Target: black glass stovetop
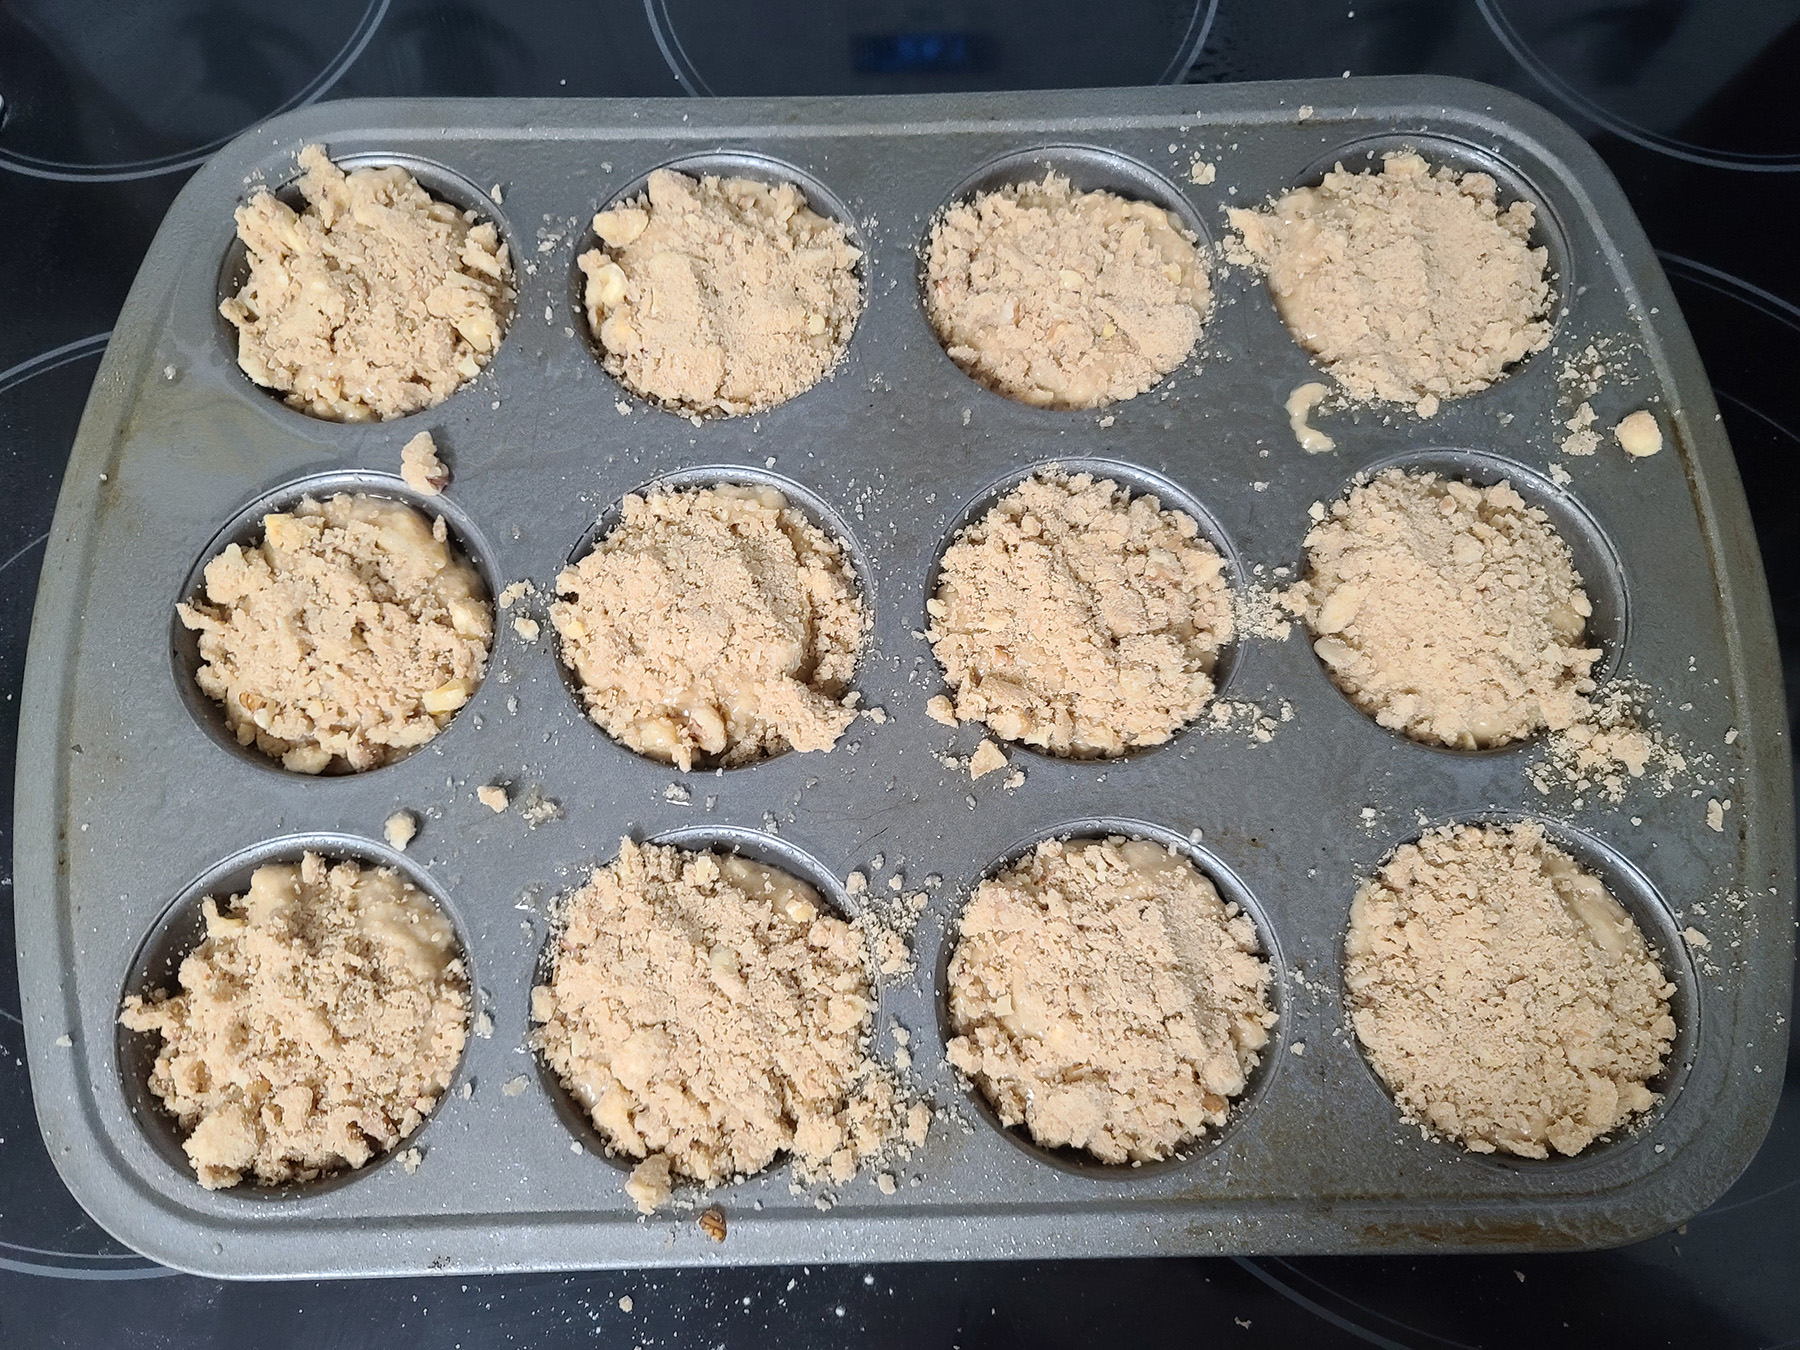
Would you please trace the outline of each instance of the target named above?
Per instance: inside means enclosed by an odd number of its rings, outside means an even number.
[[[939,1347],[1203,1343],[1225,1346],[1800,1346],[1800,1051],[1790,1050],[1781,1111],[1759,1157],[1729,1194],[1681,1230],[1617,1252],[1536,1257],[1262,1258],[720,1270],[391,1281],[226,1284],[175,1274],[122,1249],[87,1218],[58,1182],[35,1123],[23,1053],[11,928],[10,826],[15,719],[33,594],[64,461],[112,321],[164,212],[196,164],[261,117],[318,100],[359,95],[728,95],[1079,86],[1430,72],[1489,80],[1537,100],[1587,133],[1622,181],[1658,250],[1706,363],[1742,470],[1770,578],[1793,711],[1800,638],[1800,533],[1789,523],[1800,494],[1800,256],[1794,243],[1800,206],[1800,0],[1112,0],[553,0],[0,0],[0,770],[0,1347],[665,1346],[876,1344]]]

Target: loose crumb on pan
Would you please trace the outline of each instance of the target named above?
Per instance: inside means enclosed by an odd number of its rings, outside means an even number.
[[[1222,559],[1191,517],[1107,480],[1052,468],[1027,480],[958,536],[943,556],[936,593],[928,603],[930,641],[952,687],[956,718],[984,722],[997,736],[1070,756],[1110,756],[1163,742],[1202,710],[1214,692],[1212,672],[1235,624]],[[941,720],[944,708],[927,709]]]
[[[270,192],[260,191],[236,213],[238,235],[248,250],[250,275],[240,293],[220,303],[220,313],[238,329],[238,364],[255,382],[281,393],[288,404],[323,419],[354,421],[393,418],[437,404],[478,373],[497,349],[513,299],[511,261],[495,225],[434,198],[403,167],[360,168],[347,175],[315,144],[301,150],[298,187],[306,206],[297,212]]]
[[[177,607],[182,623],[199,634],[198,687],[222,705],[227,724],[242,745],[253,745],[295,772],[320,773],[330,768],[367,769],[391,762],[433,738],[468,699],[482,678],[492,637],[492,612],[477,572],[421,514],[404,504],[363,495],[336,495],[321,503],[311,498],[262,518],[263,539],[245,546],[230,544],[204,568],[203,595]]]
[[[419,822],[417,816],[412,811],[400,810],[391,814],[384,823],[383,831],[385,839],[395,849],[403,851],[417,834]]]
[[[1184,362],[1198,340],[1212,303],[1206,258],[1180,219],[1154,203],[1130,200],[1107,191],[1078,192],[1064,175],[1051,170],[1039,181],[1010,184],[950,206],[933,226],[928,247],[925,282],[927,314],[950,357],[971,377],[1003,395],[1041,407],[1089,408],[1135,397]]]
[[[1358,485],[1326,511],[1305,537],[1308,571],[1284,596],[1284,603],[1304,619],[1314,638],[1314,648],[1337,686],[1379,723],[1421,741],[1459,748],[1481,748],[1506,744],[1545,729],[1564,730],[1590,714],[1591,671],[1602,653],[1584,638],[1592,607],[1567,547],[1542,511],[1529,505],[1504,481],[1487,487],[1394,468]]]
[[[1615,428],[1615,437],[1627,454],[1635,458],[1649,457],[1659,452],[1663,443],[1662,433],[1653,413],[1640,409],[1625,416]]]
[[[620,522],[586,557],[560,574],[550,616],[561,639],[562,660],[576,673],[589,714],[603,729],[635,750],[683,769],[744,764],[789,749],[828,751],[855,719],[854,696],[846,691],[869,624],[858,582],[841,546],[771,487],[723,486],[625,497]]]
[[[1231,209],[1227,215],[1239,237],[1226,245],[1229,258],[1265,272],[1277,307],[1294,336],[1356,398],[1418,404],[1421,417],[1433,415],[1441,398],[1477,392],[1502,377],[1506,367],[1549,343],[1551,293],[1546,277],[1547,251],[1529,244],[1535,208],[1521,201],[1500,209],[1490,175],[1431,166],[1414,151],[1385,154],[1381,172],[1350,173],[1338,165],[1315,187],[1293,188],[1262,209]]]
[[[863,1162],[900,1140],[922,1143],[928,1108],[903,1104],[895,1079],[868,1053],[875,1004],[868,950],[859,930],[831,913],[815,889],[788,874],[738,857],[626,841],[617,860],[597,869],[568,900],[549,978],[531,993],[532,1043],[590,1117],[612,1153],[640,1160],[626,1186],[637,1207],[649,1213],[668,1199],[676,1177],[711,1186],[757,1171],[788,1152],[800,1178],[847,1182]]]
[[[587,317],[606,370],[640,395],[698,414],[747,414],[769,408],[802,393],[827,375],[842,357],[861,308],[863,291],[854,270],[860,257],[842,224],[813,212],[797,185],[707,175],[697,179],[659,168],[639,196],[595,215],[592,225],[602,245],[581,255]]]
[[[1221,899],[1210,881],[1185,858],[1155,843],[1116,838],[1043,842],[1023,861],[978,885],[964,912],[949,971],[951,1020],[956,1033],[947,1046],[948,1061],[972,1079],[1006,1125],[1023,1124],[1039,1145],[1081,1148],[1108,1163],[1158,1160],[1224,1122],[1232,1099],[1243,1093],[1276,1019],[1269,1002],[1270,970],[1249,917]]]
[[[510,796],[505,786],[496,784],[479,786],[476,791],[476,796],[479,802],[497,814],[504,813],[510,805]]]
[[[1535,821],[1502,826],[1446,825],[1401,848],[1355,894],[1345,952],[1346,982],[1355,1033],[1408,1118],[1482,1153],[1500,1151],[1533,1158],[1575,1154],[1659,1100],[1647,1085],[1661,1070],[1676,1031],[1668,1000],[1673,991],[1632,919],[1600,881],[1549,840]]]
[[[401,479],[412,489],[426,496],[440,495],[451,481],[450,470],[438,455],[434,439],[429,431],[421,431],[406,442],[402,449]]]
[[[308,1180],[342,1168],[358,1168],[412,1134],[449,1084],[465,1043],[471,999],[452,927],[433,900],[390,869],[367,868],[348,860],[331,865],[310,851],[298,864],[270,863],[256,869],[244,896],[203,900],[206,937],[179,967],[180,992],[126,997],[119,1019],[125,1027],[162,1037],[148,1085],[187,1133],[183,1146],[203,1186],[229,1188],[249,1175],[265,1186]]]

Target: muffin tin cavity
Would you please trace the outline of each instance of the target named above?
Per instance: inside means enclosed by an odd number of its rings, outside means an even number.
[[[1660,1098],[1651,1108],[1572,1156],[1556,1154],[1541,1160],[1502,1153],[1480,1154],[1435,1134],[1430,1137],[1432,1151],[1461,1162],[1520,1177],[1566,1175],[1600,1167],[1624,1153],[1652,1147],[1657,1126],[1673,1107],[1692,1069],[1699,1037],[1698,983],[1692,955],[1666,899],[1646,874],[1625,854],[1593,834],[1570,824],[1523,812],[1489,811],[1431,823],[1429,829],[1451,824],[1502,826],[1529,821],[1541,827],[1546,842],[1568,854],[1584,871],[1597,877],[1637,926],[1652,957],[1673,989],[1667,1000],[1676,1030],[1662,1070],[1646,1084]],[[1349,900],[1366,877],[1348,878],[1338,948],[1340,959],[1336,989],[1346,1039],[1353,1047],[1370,1084],[1388,1102],[1396,1128],[1417,1135],[1417,1127],[1403,1122],[1391,1091],[1373,1064],[1350,1019],[1350,1001],[1341,958],[1348,931]],[[1392,852],[1365,869],[1371,876]],[[1394,846],[1417,841],[1421,834],[1412,834]]]
[[[856,666],[860,673],[880,614],[873,573],[866,554],[844,516],[815,491],[790,478],[763,469],[721,464],[692,466],[660,475],[613,500],[569,550],[562,566],[571,568],[588,555],[622,523],[624,495],[646,496],[726,486],[771,488],[778,492],[838,546],[854,574],[869,623]],[[640,755],[637,751],[612,737],[590,717],[578,675],[563,655],[561,640],[555,636],[554,625],[545,620],[544,629],[552,635],[559,677],[580,718],[596,735],[625,754]],[[752,761],[724,767],[726,772],[750,769],[795,752],[789,750]],[[545,606],[557,599],[555,574],[540,582]],[[681,772],[666,761],[643,754],[642,759],[673,772]],[[718,766],[696,760],[694,772],[709,772]]]
[[[937,345],[945,366],[983,395],[1013,403],[1019,402],[982,384],[959,369],[943,348],[926,306],[927,272],[933,229],[952,206],[970,201],[982,194],[1025,183],[1040,182],[1051,171],[1066,177],[1077,192],[1106,191],[1127,199],[1152,202],[1171,214],[1193,238],[1213,299],[1205,319],[1209,326],[1219,304],[1219,257],[1211,227],[1180,188],[1162,173],[1123,153],[1093,145],[1052,143],[1032,148],[1010,151],[987,161],[960,181],[934,210],[915,246],[917,296],[925,331]],[[1135,400],[1107,406],[1127,407],[1168,387],[1195,359],[1193,353]],[[1194,351],[1198,352],[1208,344],[1209,330],[1203,327]],[[1044,408],[1034,413],[1068,415],[1070,410]]]
[[[778,837],[758,831],[730,828],[688,827],[660,833],[642,842],[698,853],[709,851],[737,857],[783,872],[811,886],[836,916],[853,922],[860,915],[860,906],[833,874],[812,855]],[[537,1047],[531,1055],[540,1089],[550,1102],[556,1118],[585,1152],[627,1175],[640,1160],[615,1150]],[[546,984],[553,974],[563,926],[554,920],[533,968],[531,987]],[[882,976],[871,966],[870,987],[876,1003],[871,1022],[870,1052],[877,1053],[887,1020],[884,1009]],[[571,874],[572,888],[559,898],[559,906],[573,890],[585,885],[593,868],[617,858],[616,849],[602,862],[580,866]],[[600,1204],[626,1204],[622,1190],[610,1185],[597,1199]],[[762,1176],[788,1166],[788,1154],[780,1154],[757,1175]],[[677,1179],[677,1194],[704,1195],[690,1180]]]
[[[1619,551],[1609,534],[1571,493],[1527,465],[1491,452],[1458,448],[1434,448],[1390,454],[1364,465],[1325,506],[1346,498],[1355,487],[1394,467],[1411,474],[1433,473],[1442,479],[1463,481],[1480,488],[1506,481],[1529,507],[1541,510],[1567,547],[1591,606],[1583,641],[1603,652],[1591,674],[1597,687],[1623,670],[1630,630],[1630,597]],[[1381,728],[1402,743],[1453,757],[1475,757],[1517,753],[1542,741],[1543,731],[1497,746],[1466,750],[1413,739],[1397,729]],[[1313,653],[1320,673],[1353,712],[1374,722],[1335,682],[1324,662]],[[1314,636],[1303,619],[1295,618],[1293,623],[1310,648]],[[1304,577],[1310,567],[1302,541],[1295,576]],[[1300,532],[1301,541],[1312,526],[1309,521]]]
[[[1178,1148],[1167,1158],[1151,1162],[1112,1164],[1102,1162],[1082,1148],[1044,1146],[1034,1141],[1025,1125],[1005,1126],[979,1086],[954,1069],[947,1069],[986,1128],[1036,1163],[1086,1180],[1125,1184],[1154,1182],[1218,1152],[1249,1124],[1278,1074],[1288,1041],[1287,967],[1276,933],[1248,886],[1216,851],[1178,831],[1139,819],[1094,817],[1072,820],[1039,832],[1009,848],[956,897],[956,912],[940,949],[932,982],[940,1047],[958,1035],[950,1009],[949,968],[959,943],[961,914],[979,882],[998,876],[1030,855],[1043,840],[1095,840],[1115,836],[1156,843],[1186,858],[1213,884],[1221,900],[1247,914],[1255,928],[1261,957],[1271,969],[1266,1002],[1277,1018],[1243,1092],[1232,1100],[1226,1122]]]
[[[456,952],[468,983],[471,1017],[478,1002],[479,973],[472,964],[468,930],[447,895],[431,877],[394,850],[353,834],[317,833],[287,835],[267,840],[219,861],[188,884],[162,912],[130,961],[114,1005],[114,1059],[127,1108],[152,1150],[197,1194],[203,1194],[182,1146],[186,1137],[177,1120],[150,1090],[147,1081],[163,1041],[155,1032],[133,1032],[117,1022],[117,1011],[127,996],[146,997],[157,989],[178,993],[180,964],[205,939],[204,899],[221,900],[246,893],[252,874],[264,864],[297,863],[305,852],[317,853],[329,864],[350,860],[369,868],[392,868],[432,901],[454,927]],[[263,1187],[250,1178],[223,1191],[211,1193],[216,1204],[294,1202],[323,1196],[373,1174],[427,1134],[434,1119],[455,1098],[465,1075],[470,1048],[467,1041],[449,1085],[414,1133],[358,1168],[342,1168],[309,1182]]]
[[[506,247],[513,299],[501,313],[502,331],[499,345],[482,372],[490,369],[504,347],[519,306],[519,295],[523,288],[522,261],[511,224],[489,195],[462,174],[439,163],[411,154],[374,151],[338,154],[327,139],[327,154],[346,175],[358,169],[394,167],[405,169],[430,195],[465,212],[475,212],[475,224],[493,223]],[[238,367],[238,329],[219,312],[219,304],[239,294],[250,275],[249,251],[232,229],[217,270],[212,316],[216,335],[235,378],[308,426],[345,425],[288,406],[281,391],[257,384]],[[280,186],[270,189],[275,197],[299,212],[307,205],[299,187],[299,173],[295,173]],[[387,421],[396,428],[421,414],[441,409],[481,379],[481,375],[465,381],[444,402]],[[248,202],[264,185],[246,185],[241,201]],[[228,212],[220,228],[233,228]]]
[[[1509,365],[1488,388],[1444,399],[1446,407],[1486,395],[1507,384],[1538,359],[1550,357],[1557,343],[1570,307],[1578,293],[1569,232],[1549,197],[1513,164],[1474,143],[1434,133],[1385,132],[1352,140],[1317,158],[1264,199],[1246,199],[1240,194],[1229,205],[1257,210],[1294,188],[1317,187],[1328,173],[1339,167],[1350,173],[1382,173],[1385,155],[1413,150],[1433,169],[1450,166],[1459,176],[1473,172],[1486,174],[1496,182],[1496,202],[1501,211],[1520,200],[1533,206],[1533,225],[1526,244],[1546,249],[1545,279],[1550,287],[1545,318],[1550,327],[1549,344]],[[1302,348],[1284,321],[1280,328],[1315,368],[1322,369],[1313,355]],[[1273,299],[1266,284],[1258,284],[1257,292],[1273,309]],[[1343,391],[1332,382],[1334,395]]]
[[[1247,570],[1238,549],[1216,515],[1191,492],[1166,475],[1118,459],[1080,455],[1044,460],[989,484],[954,516],[933,550],[922,593],[918,623],[921,632],[929,631],[931,620],[925,604],[938,593],[944,554],[968,528],[983,519],[998,503],[1035,475],[1056,469],[1069,475],[1088,474],[1096,480],[1110,480],[1129,491],[1132,499],[1147,495],[1156,498],[1162,510],[1184,513],[1196,522],[1198,537],[1211,544],[1223,562],[1222,574],[1235,609],[1247,583]],[[1231,684],[1246,644],[1246,634],[1235,629],[1232,639],[1221,646],[1211,675],[1214,685],[1212,701],[1231,698]],[[1208,713],[1203,709],[1197,718],[1174,730],[1168,740],[1159,745],[1130,748],[1114,759],[1122,761],[1153,754],[1181,742]],[[1049,762],[1099,762],[1075,756],[1062,756],[1022,742],[1006,741],[1007,747]],[[946,690],[944,669],[934,656],[931,668],[934,693]]]
[[[650,167],[582,217],[581,231],[569,256],[566,300],[573,328],[618,396],[636,405],[673,413],[685,419],[698,415],[686,408],[669,405],[641,393],[605,371],[602,361],[604,351],[588,320],[585,297],[587,278],[575,261],[590,251],[604,246],[592,224],[593,215],[627,204],[645,193],[651,174],[664,169],[692,177],[744,178],[772,186],[788,183],[799,189],[813,212],[837,223],[860,256],[851,271],[862,291],[857,320],[837,362],[820,383],[839,377],[852,352],[870,297],[870,244],[852,212],[819,178],[789,162],[751,151],[721,151],[686,155]],[[765,417],[785,405],[780,403],[751,416]],[[716,411],[700,415],[706,420],[722,420],[725,415]],[[803,399],[812,390],[803,390],[785,403]]]
[[[267,491],[241,508],[218,530],[189,569],[176,600],[190,604],[205,597],[205,567],[233,543],[245,548],[264,538],[263,517],[292,509],[305,497],[321,501],[338,494],[363,495],[403,503],[430,519],[443,517],[452,547],[477,571],[491,606],[497,593],[494,557],[473,520],[448,495],[424,496],[406,485],[398,476],[370,470],[349,470],[307,476]],[[457,722],[480,697],[485,678],[436,736],[389,763],[358,772],[334,768],[319,776],[287,771],[279,759],[240,742],[228,726],[221,705],[201,690],[194,677],[201,664],[198,633],[184,625],[173,603],[169,609],[169,645],[173,677],[178,696],[195,723],[212,741],[242,762],[293,780],[320,781],[343,777],[361,777],[390,768],[451,733]],[[492,670],[500,613],[496,611],[496,633],[490,645],[488,671]]]

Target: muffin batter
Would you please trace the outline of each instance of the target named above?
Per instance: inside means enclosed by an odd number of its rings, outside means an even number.
[[[198,687],[222,705],[227,725],[242,745],[253,745],[297,773],[368,769],[392,762],[433,738],[470,696],[481,679],[492,636],[492,612],[478,574],[450,545],[441,518],[433,524],[401,502],[341,493],[323,502],[304,498],[292,511],[265,515],[263,540],[247,547],[231,544],[204,568],[204,598],[177,607],[181,621],[199,634]]]
[[[1050,170],[1041,181],[1008,185],[949,207],[932,229],[926,265],[926,305],[931,322],[951,358],[975,380],[1008,397],[1043,407],[1089,408],[1135,397],[1180,365],[1196,344],[1210,309],[1211,294],[1204,257],[1179,219],[1153,203],[1130,200],[1106,191],[1077,192],[1067,177]]]
[[[854,718],[854,697],[845,693],[869,623],[855,576],[840,546],[770,487],[725,486],[625,497],[620,523],[582,560],[560,574],[550,616],[561,638],[563,661],[577,674],[589,713],[608,733],[639,752],[688,769],[741,764],[788,750],[829,751]]]
[[[1233,636],[1233,621],[1221,557],[1185,513],[1162,509],[1155,496],[1136,496],[1110,480],[1053,469],[1034,475],[958,536],[943,556],[936,593],[928,604],[928,636],[954,690],[954,717],[986,723],[997,735],[1067,756],[1110,756],[1163,742],[1210,701],[1218,652]]]
[[[239,330],[238,364],[253,381],[282,394],[285,402],[316,417],[344,421],[386,420],[438,404],[479,372],[496,351],[514,298],[508,250],[494,225],[432,197],[403,167],[363,168],[346,175],[315,144],[301,151],[299,188],[306,206],[299,212],[265,190],[236,212],[238,235],[248,250],[250,275],[241,292],[221,303],[220,312]]]
[[[748,178],[691,177],[665,169],[651,173],[644,194],[596,215],[592,224],[603,245],[579,256],[590,332],[601,346],[603,367],[639,395],[695,414],[743,414],[764,410],[800,394],[826,376],[842,357],[863,302],[855,268],[860,256],[842,224],[811,211],[801,190],[790,182],[771,185]]]
[[[1385,154],[1381,173],[1331,170],[1317,187],[1294,188],[1261,210],[1232,209],[1228,218],[1241,237],[1230,248],[1234,260],[1265,270],[1276,306],[1297,340],[1356,398],[1414,402],[1421,416],[1433,415],[1441,398],[1479,391],[1501,377],[1506,367],[1549,343],[1551,295],[1546,277],[1547,250],[1529,245],[1535,209],[1523,201],[1500,210],[1491,176],[1431,167],[1412,150]]]
[[[963,915],[949,971],[951,1018],[956,1034],[946,1048],[950,1062],[973,1080],[1007,1126],[1022,1124],[1044,1147],[1077,1147],[1110,1164],[1161,1159],[1225,1121],[1231,1100],[1243,1093],[1276,1019],[1267,999],[1271,976],[1249,917],[1221,900],[1211,882],[1186,859],[1157,844],[1116,838],[1041,842],[1031,856],[978,886]]]
[[[783,872],[740,858],[625,840],[616,861],[595,871],[567,901],[550,977],[532,991],[533,1042],[616,1154],[643,1160],[632,1175],[631,1195],[647,1213],[668,1197],[672,1176],[714,1185],[758,1171],[787,1151],[801,1176],[847,1181],[862,1162],[911,1125],[922,1142],[923,1120],[906,1121],[891,1080],[866,1054],[875,1003],[864,936],[831,912],[813,888]]]
[[[1345,949],[1347,990],[1355,1033],[1408,1118],[1484,1154],[1497,1150],[1527,1157],[1575,1154],[1659,1100],[1646,1084],[1660,1072],[1676,1032],[1668,1001],[1673,992],[1635,924],[1599,880],[1545,838],[1541,826],[1528,822],[1505,826],[1448,825],[1400,848],[1355,895]]]
[[[263,1186],[306,1181],[343,1168],[358,1168],[414,1133],[450,1083],[464,1047],[469,1013],[467,981],[451,924],[432,900],[394,872],[306,853],[298,864],[269,863],[256,869],[244,896],[204,900],[206,937],[179,967],[180,992],[127,997],[119,1020],[129,1029],[163,1038],[148,1085],[187,1132],[183,1146],[203,1187],[233,1187],[247,1175]]]
[[[1565,544],[1542,511],[1528,505],[1504,482],[1487,487],[1394,468],[1351,490],[1305,536],[1309,571],[1283,598],[1308,623],[1318,655],[1337,686],[1379,723],[1421,741],[1465,749],[1503,745],[1545,729],[1563,730],[1590,716],[1591,671],[1602,653],[1583,640],[1592,608]]]

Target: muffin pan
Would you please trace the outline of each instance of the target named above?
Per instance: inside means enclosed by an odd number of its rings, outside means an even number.
[[[1236,86],[834,100],[342,102],[296,111],[239,138],[196,174],[168,214],[121,315],[73,449],[44,568],[21,712],[15,869],[18,948],[33,1091],[50,1153],[80,1203],[122,1241],[166,1263],[219,1276],[361,1275],[650,1265],[1232,1252],[1552,1249],[1617,1244],[1676,1225],[1714,1199],[1749,1162],[1773,1114],[1785,1044],[1794,919],[1792,785],[1771,612],[1740,484],[1704,375],[1654,256],[1613,179],[1571,129],[1510,94],[1466,82],[1412,77]],[[1649,687],[1652,718],[1695,763],[1670,792],[1636,780],[1620,805],[1529,786],[1540,742],[1469,754],[1417,746],[1374,725],[1336,691],[1304,641],[1240,636],[1221,663],[1222,699],[1260,706],[1263,733],[1204,719],[1155,752],[1092,763],[1011,750],[1022,786],[944,766],[978,742],[925,717],[942,676],[921,633],[926,592],[949,531],[1035,466],[1112,462],[1197,504],[1239,584],[1267,584],[1300,560],[1308,508],[1374,465],[1412,462],[1517,476],[1569,537],[1591,585],[1608,670]],[[1301,453],[1282,401],[1316,373],[1252,274],[1215,265],[1216,308],[1196,356],[1144,396],[1094,413],[1032,409],[977,386],[938,347],[919,302],[920,250],[934,213],[960,191],[1061,166],[1078,182],[1161,199],[1218,239],[1226,206],[1257,202],[1318,172],[1342,148],[1394,143],[1474,166],[1539,204],[1564,306],[1551,350],[1428,421],[1379,409],[1325,416],[1335,453]],[[937,1107],[930,1137],[883,1195],[867,1172],[829,1197],[794,1192],[784,1165],[717,1191],[729,1237],[714,1243],[679,1204],[646,1221],[524,1042],[550,905],[625,836],[742,846],[801,872],[853,913],[849,871],[927,891],[913,975],[879,980],[878,1051],[906,1027],[918,1086]],[[120,998],[177,957],[196,895],[309,845],[403,865],[456,919],[483,1014],[452,1089],[417,1135],[418,1170],[386,1165],[274,1193],[202,1190],[140,1082],[145,1048],[115,1026]],[[1536,815],[1614,878],[1676,985],[1680,1035],[1652,1117],[1575,1160],[1477,1158],[1403,1123],[1344,1026],[1340,950],[1357,879],[1432,823]],[[957,911],[975,880],[1042,835],[1102,828],[1191,843],[1198,862],[1250,906],[1279,971],[1279,1021],[1264,1064],[1225,1128],[1167,1164],[1110,1169],[1016,1146],[945,1065],[939,996]],[[545,609],[557,574],[623,494],[664,479],[784,483],[850,546],[875,622],[855,683],[871,708],[830,755],[792,753],[724,773],[685,775],[626,750],[584,718],[559,668]],[[502,612],[487,680],[437,739],[400,762],[362,775],[304,779],[235,749],[195,691],[174,606],[218,547],[305,488],[355,484],[416,501],[395,479],[404,440],[429,428],[455,470],[442,512],[492,586],[530,579],[537,592]],[[290,181],[298,149],[317,140],[340,159],[407,163],[429,187],[480,185],[514,250],[519,296],[507,335],[487,370],[439,406],[386,424],[331,424],[290,409],[242,376],[216,305],[234,259],[232,211],[256,186]],[[760,416],[695,423],[634,398],[600,370],[583,329],[575,261],[591,215],[661,165],[694,158],[785,168],[854,215],[868,300],[836,377]],[[1576,396],[1557,382],[1565,361],[1600,339],[1615,344],[1594,406],[1601,428],[1646,405],[1663,425],[1665,452],[1640,462],[1608,441],[1561,485],[1548,472]],[[380,843],[384,819],[405,807],[423,826],[402,857]],[[497,816],[474,790],[506,782],[515,808]],[[535,795],[557,803],[533,824],[517,807]],[[1713,796],[1733,799],[1720,831],[1705,820]],[[520,612],[541,622],[529,643],[509,623]],[[1190,161],[1215,163],[1216,181],[1194,184]]]

